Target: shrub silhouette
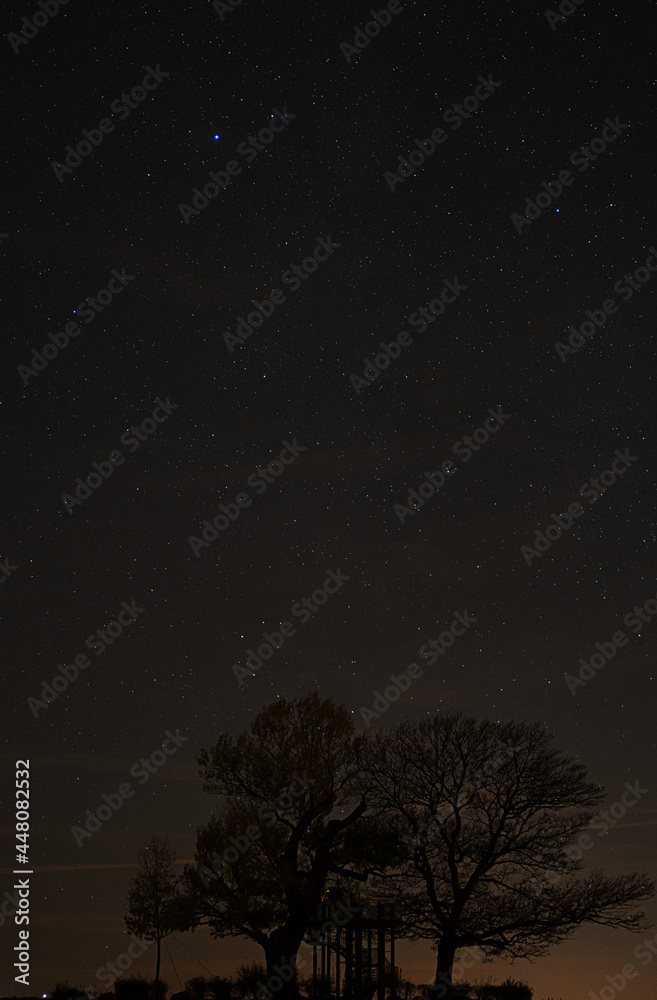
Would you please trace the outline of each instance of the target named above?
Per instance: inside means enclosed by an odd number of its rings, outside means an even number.
[[[509,977],[500,984],[494,984],[489,980],[485,982],[472,984],[466,981],[452,983],[446,995],[451,1000],[533,1000],[533,988],[519,980],[514,980]],[[429,985],[418,987],[424,997],[431,997],[433,992]],[[438,992],[437,996],[444,996],[443,992]]]
[[[532,1000],[533,994],[533,990],[529,985],[518,980],[514,980],[509,977],[502,983],[498,985],[490,983],[490,982],[474,987],[474,991],[476,1000]]]
[[[77,1000],[77,998],[86,998],[87,995],[81,988],[70,985],[67,980],[57,982],[50,994],[51,1000]]]
[[[267,973],[265,965],[255,962],[241,964],[234,978],[235,987],[244,995],[250,995],[255,997],[258,989],[257,982],[260,981],[265,985],[267,980]]]
[[[114,991],[116,1000],[164,1000],[168,989],[167,984],[161,981],[157,984],[152,980],[138,974],[132,976],[117,979],[114,984]]]
[[[232,994],[232,980],[218,976],[207,977],[199,976],[191,978],[185,982],[185,990],[189,992],[196,1000],[206,1000],[206,998],[212,998],[212,1000],[231,1000]]]

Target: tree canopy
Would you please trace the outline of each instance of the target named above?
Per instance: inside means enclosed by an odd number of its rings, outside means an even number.
[[[639,932],[649,926],[644,914],[632,908],[653,895],[655,883],[637,873],[606,878],[599,870],[579,879],[574,874],[583,867],[582,851],[572,847],[574,839],[596,814],[590,810],[604,798],[604,789],[587,781],[585,768],[553,747],[553,739],[542,726],[517,723],[500,724],[449,714],[375,733],[365,749],[362,762],[369,775],[371,794],[394,820],[401,846],[398,870],[387,872],[381,891],[397,899],[405,933],[411,938],[433,940],[437,946],[437,980],[449,984],[456,950],[477,945],[485,956],[536,957],[567,938],[585,921]],[[558,880],[540,878],[558,871]]]
[[[384,862],[382,845],[376,840],[359,766],[359,746],[365,738],[355,732],[351,716],[346,709],[314,693],[292,701],[282,699],[265,708],[236,740],[223,733],[213,748],[202,752],[199,759],[205,792],[226,797],[205,825],[197,829],[196,865],[185,868],[185,881],[195,914],[191,925],[206,924],[214,936],[242,935],[263,947],[268,971],[291,961],[304,938],[331,875],[363,881]],[[288,987],[291,994],[296,992],[296,976]]]
[[[557,749],[542,724],[498,723],[451,714],[367,733],[357,732],[348,709],[314,693],[294,700],[280,699],[263,709],[237,738],[225,733],[198,757],[204,790],[218,801],[207,822],[197,828],[195,864],[186,866],[183,879],[184,895],[173,907],[169,875],[162,877],[167,905],[155,910],[152,875],[146,868],[133,901],[133,927],[162,936],[169,926],[188,930],[204,924],[214,937],[243,936],[263,948],[268,976],[285,965],[291,971],[280,995],[297,997],[295,958],[309,933],[326,887],[339,881],[346,895],[365,883],[364,895],[395,902],[400,935],[433,942],[437,952],[435,990],[451,990],[456,953],[462,948],[489,960],[495,957],[532,958],[546,953],[586,922],[640,932],[651,925],[637,905],[654,895],[654,882],[637,872],[607,877],[598,869],[577,877],[584,864],[575,840],[593,818],[605,789],[588,781],[585,767]]]
[[[156,943],[156,967],[155,978],[156,990],[159,983],[161,956],[161,941],[180,926],[183,901],[179,888],[179,880],[175,870],[176,859],[166,837],[154,836],[149,844],[139,855],[140,870],[131,883],[128,900],[128,908],[124,919],[128,932]]]

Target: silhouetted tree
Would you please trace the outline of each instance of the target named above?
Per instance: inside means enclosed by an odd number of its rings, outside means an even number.
[[[180,926],[182,897],[179,888],[179,879],[175,871],[175,857],[166,837],[154,836],[149,844],[139,855],[140,870],[131,882],[126,913],[124,919],[128,932],[143,939],[156,942],[156,958],[155,987],[157,992],[159,981],[161,957],[161,941]]]
[[[570,843],[595,814],[588,810],[605,796],[602,787],[587,782],[585,768],[551,746],[553,738],[539,725],[479,721],[459,715],[441,716],[374,734],[362,759],[378,801],[395,816],[399,841],[406,844],[400,870],[388,875],[383,891],[401,901],[398,910],[407,937],[437,941],[436,988],[443,997],[450,989],[456,951],[466,947],[480,948],[482,958],[505,954],[515,957],[536,957],[566,939],[586,921],[639,932],[650,926],[643,913],[632,912],[633,905],[654,895],[654,883],[638,873],[609,877],[596,870],[580,880],[572,874],[582,868],[581,851],[572,850]],[[563,875],[559,882],[536,892],[537,876],[556,869]]]
[[[207,925],[214,937],[243,936],[263,947],[268,975],[296,955],[331,874],[364,881],[381,863],[385,846],[383,832],[370,816],[357,761],[357,746],[364,737],[356,734],[350,712],[314,693],[292,701],[282,699],[266,707],[237,739],[223,733],[214,747],[198,757],[206,792],[227,797],[205,827],[197,829],[196,866],[185,868],[185,882],[196,913],[187,926]],[[295,973],[282,989],[281,996],[298,996]]]

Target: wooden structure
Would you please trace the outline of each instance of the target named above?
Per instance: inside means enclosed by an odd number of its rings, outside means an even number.
[[[393,904],[353,899],[327,898],[318,908],[309,929],[309,934],[313,948],[313,1000],[369,1000],[376,989],[377,1000],[385,1000],[386,979],[399,973],[395,966],[395,920]]]

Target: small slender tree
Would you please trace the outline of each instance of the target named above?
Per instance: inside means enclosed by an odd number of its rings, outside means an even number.
[[[161,941],[179,927],[181,896],[179,890],[179,881],[175,871],[176,857],[169,845],[168,838],[161,836],[153,836],[150,843],[139,855],[140,870],[131,882],[126,913],[124,917],[127,931],[145,940],[156,942],[155,992],[157,997],[160,985]]]

